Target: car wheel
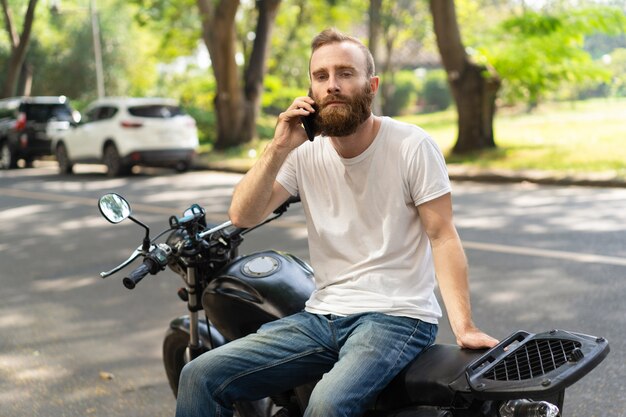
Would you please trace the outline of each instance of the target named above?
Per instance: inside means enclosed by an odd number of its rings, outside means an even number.
[[[182,160],[178,162],[177,162],[174,168],[175,168],[176,172],[181,173],[187,172],[190,168],[191,165],[189,161]]]
[[[69,158],[69,155],[66,146],[62,143],[57,146],[56,153],[57,160],[59,167],[59,174],[71,174],[73,171],[73,164]]]
[[[124,175],[129,172],[129,168],[124,165],[121,157],[115,145],[110,144],[105,147],[103,155],[103,161],[107,168],[107,176],[111,177],[115,177]]]
[[[17,160],[7,141],[3,141],[0,145],[0,169],[12,169],[17,168]]]

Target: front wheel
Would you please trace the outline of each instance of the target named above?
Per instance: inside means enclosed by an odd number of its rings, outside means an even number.
[[[69,155],[65,144],[61,143],[57,146],[56,153],[57,160],[59,167],[59,174],[71,174],[73,171],[73,164],[69,157]]]
[[[185,357],[185,353],[189,340],[189,334],[177,328],[169,328],[166,334],[163,344],[163,360],[169,384],[175,397],[177,397],[180,374],[186,363]],[[235,403],[235,416],[242,417],[269,417],[273,415],[274,408],[271,399],[267,398],[258,401]]]
[[[164,365],[169,384],[175,397],[177,397],[179,379],[182,369],[186,363],[185,358],[185,353],[189,340],[189,334],[179,329],[168,328],[163,344],[163,357]]]
[[[5,139],[0,145],[0,169],[12,169],[17,168],[17,160],[14,153],[8,143]]]

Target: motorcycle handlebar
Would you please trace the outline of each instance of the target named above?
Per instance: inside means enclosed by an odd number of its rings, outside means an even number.
[[[167,257],[171,252],[171,248],[160,248],[165,252],[161,253],[152,248],[156,248],[147,239],[143,246],[136,249],[128,259],[110,271],[100,273],[101,277],[107,277],[127,266],[138,257],[142,255],[146,257],[141,265],[129,274],[129,276],[123,279],[123,285],[129,289],[134,289],[137,283],[143,279],[149,273],[156,274],[159,269],[164,269],[167,263]],[[262,223],[252,228],[235,228],[226,233],[226,237],[233,237],[237,235],[242,235],[255,229],[281,216],[289,208],[290,204],[300,202],[300,196],[293,196],[289,198],[274,211],[274,216],[266,220]],[[179,227],[183,223],[201,218],[205,213],[201,206],[193,205],[190,213],[179,219],[175,217],[170,218],[170,230]],[[199,233],[196,235],[196,239],[203,239],[217,232],[219,232],[234,226],[230,220],[221,224]],[[153,254],[154,260],[150,255]],[[157,237],[161,236],[164,232]]]
[[[127,289],[131,290],[135,288],[136,284],[142,280],[150,271],[150,267],[145,260],[141,265],[131,272],[128,277],[123,278],[123,284]]]

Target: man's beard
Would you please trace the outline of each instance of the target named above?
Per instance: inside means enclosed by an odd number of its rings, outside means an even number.
[[[368,82],[362,89],[352,97],[341,94],[331,94],[327,96],[322,100],[318,100],[314,98],[318,106],[318,111],[316,119],[316,131],[325,136],[340,137],[347,136],[353,134],[362,123],[370,117],[371,113],[371,106],[374,95]],[[329,106],[327,105],[332,102],[342,102],[338,105]]]

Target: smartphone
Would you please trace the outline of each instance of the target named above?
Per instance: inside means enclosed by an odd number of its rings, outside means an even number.
[[[310,141],[313,141],[316,134],[318,133],[317,128],[316,120],[317,114],[317,106],[314,105],[316,112],[310,114],[306,116],[302,116],[301,119],[302,124],[306,132],[307,136]]]

